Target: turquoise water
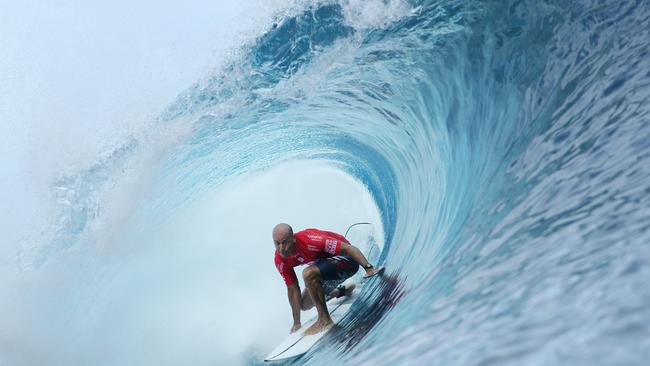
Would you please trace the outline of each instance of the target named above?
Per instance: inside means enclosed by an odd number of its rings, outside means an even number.
[[[224,68],[186,90],[160,117],[159,129],[184,128],[154,172],[155,182],[134,208],[133,226],[160,217],[240,176],[248,177],[295,160],[326,162],[364,185],[378,207],[385,245],[379,260],[387,269],[387,279],[368,287],[341,330],[295,363],[299,364],[448,365],[643,365],[650,359],[650,156],[650,7],[643,1],[448,1],[376,2],[371,10],[355,3],[328,1],[293,11],[240,50]],[[142,148],[143,142],[134,139],[87,170],[55,183],[58,198],[74,203],[56,210],[57,226],[51,245],[33,255],[36,268],[60,250],[78,245],[96,217],[96,187],[101,187]],[[247,350],[243,362],[257,364],[268,349],[260,346]]]

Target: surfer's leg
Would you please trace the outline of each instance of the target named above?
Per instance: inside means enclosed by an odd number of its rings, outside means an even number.
[[[305,285],[309,293],[311,299],[313,303],[317,309],[319,318],[324,317],[329,319],[329,314],[327,310],[323,288],[321,282],[321,276],[319,268],[313,265],[309,265],[303,272],[303,277]]]
[[[311,297],[308,289],[304,289],[302,292],[301,299],[301,310],[305,311],[311,309],[314,305],[313,300],[312,302]]]
[[[314,265],[318,267],[321,277],[321,281],[326,297],[326,301],[328,301],[332,298],[343,296],[349,293],[347,289],[343,291],[339,288],[343,282],[357,273],[359,266],[352,258],[345,256],[333,256],[335,257],[321,258],[314,262]],[[348,286],[351,290],[354,287]]]
[[[309,328],[305,332],[306,335],[318,333],[328,327],[333,323],[330,317],[326,304],[324,291],[321,282],[321,276],[319,268],[313,265],[309,265],[303,272],[303,278],[311,298],[317,310],[318,318],[316,322]]]

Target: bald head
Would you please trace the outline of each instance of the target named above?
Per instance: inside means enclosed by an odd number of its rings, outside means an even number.
[[[275,226],[273,230],[272,235],[273,239],[281,242],[284,239],[290,236],[293,236],[293,231],[291,226],[285,223],[280,223]]]
[[[280,223],[274,227],[272,234],[273,239],[276,250],[280,256],[285,257],[291,254],[295,246],[295,241],[292,228],[288,224],[284,223]]]

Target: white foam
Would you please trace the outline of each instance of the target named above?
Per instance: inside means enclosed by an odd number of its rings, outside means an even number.
[[[205,0],[175,3],[117,1],[108,5],[67,0],[45,5],[32,1],[14,3],[3,8],[0,24],[0,113],[0,170],[4,178],[0,182],[0,229],[5,234],[0,262],[10,264],[17,249],[44,244],[56,229],[52,220],[57,211],[51,186],[62,178],[74,176],[96,165],[102,158],[134,138],[140,143],[138,160],[147,160],[170,143],[156,141],[163,128],[153,120],[179,92],[227,60],[226,56],[267,28],[277,14],[297,8],[296,4],[262,0],[213,2]],[[136,164],[131,166],[135,174],[117,174],[108,185],[122,191],[120,180],[138,181],[137,193],[142,190],[141,167]],[[107,201],[100,203],[102,216],[114,203],[110,194]]]
[[[370,28],[382,28],[406,16],[411,14],[411,8],[406,1],[400,0],[344,0],[341,2],[343,9],[343,13],[345,17],[346,23],[356,29],[363,30]]]

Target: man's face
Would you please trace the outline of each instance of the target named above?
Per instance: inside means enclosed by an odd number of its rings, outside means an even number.
[[[292,234],[287,234],[285,235],[281,235],[273,238],[275,247],[280,256],[284,258],[288,256],[292,253],[295,246],[295,240]]]

